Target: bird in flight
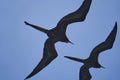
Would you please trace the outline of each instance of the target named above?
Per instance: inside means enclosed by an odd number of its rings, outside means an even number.
[[[99,54],[104,51],[112,48],[116,37],[117,29],[117,22],[116,22],[113,29],[105,41],[96,46],[92,51],[90,55],[87,59],[81,59],[73,57],[66,56],[64,57],[75,61],[82,62],[83,64],[81,68],[80,69],[79,76],[79,80],[90,80],[92,77],[89,71],[89,68],[93,68],[91,67],[96,68],[104,68],[103,65],[102,67],[100,63],[99,65],[98,58]]]
[[[50,63],[57,57],[57,53],[55,47],[55,43],[59,41],[67,43],[71,43],[74,44],[67,38],[66,33],[66,29],[69,24],[76,22],[81,22],[85,20],[88,12],[89,12],[90,7],[92,0],[84,0],[81,6],[75,11],[65,16],[60,20],[55,28],[49,30],[47,29],[42,28],[42,27],[31,24],[26,21],[24,23],[29,26],[31,26],[31,27],[40,31],[46,34],[47,34],[48,38],[45,42],[43,52],[43,56],[41,60],[38,64],[33,70],[25,79],[26,79],[30,78],[36,74],[44,68]]]

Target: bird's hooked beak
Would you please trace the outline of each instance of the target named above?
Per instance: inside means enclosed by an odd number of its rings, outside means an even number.
[[[74,43],[70,41],[68,42],[71,43],[73,46],[74,44]]]
[[[103,67],[102,65],[101,68],[105,69],[104,65]]]
[[[67,37],[62,41],[66,43],[74,44],[75,43],[71,42]]]
[[[69,40],[67,40],[66,43],[69,43],[73,45],[75,44]]]

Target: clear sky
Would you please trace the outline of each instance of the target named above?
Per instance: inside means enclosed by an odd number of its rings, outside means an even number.
[[[41,26],[45,28],[50,29],[56,26],[57,23],[61,18],[69,13],[74,11],[80,7],[83,1],[84,0],[0,0],[0,80],[23,80],[36,66],[41,59],[43,52],[44,43],[47,38],[45,34],[25,25],[24,22],[25,21]],[[109,34],[113,28],[115,21],[119,22],[118,23],[118,30],[115,42],[113,48],[109,50],[102,52],[100,56],[99,57],[99,61],[102,65],[106,67],[106,69],[99,69],[91,68],[90,71],[92,76],[92,80],[116,80],[120,79],[120,45],[120,0],[93,0],[91,6],[90,10],[85,21],[83,22],[74,23],[69,25],[67,29],[67,35],[70,40],[75,44],[73,45],[60,42],[56,43],[56,49],[58,53],[58,57],[49,65],[36,75],[28,80],[79,80],[79,70],[82,65],[83,64],[79,63],[64,58],[64,56],[72,56],[80,58],[87,58],[92,49],[97,45],[106,39]]]

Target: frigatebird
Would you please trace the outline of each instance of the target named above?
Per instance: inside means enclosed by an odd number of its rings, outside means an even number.
[[[25,79],[27,79],[33,76],[43,69],[44,68],[57,57],[57,53],[55,47],[55,43],[59,41],[69,43],[73,43],[67,38],[66,33],[66,29],[69,24],[76,22],[81,22],[85,20],[88,12],[89,12],[90,7],[92,0],[84,0],[84,1],[80,7],[81,8],[79,8],[75,11],[65,16],[60,20],[55,28],[49,30],[47,29],[42,28],[42,27],[31,24],[25,21],[24,23],[27,25],[31,26],[31,27],[40,31],[46,34],[47,34],[48,38],[45,43],[44,46],[43,53],[43,57],[37,66],[33,70]]]
[[[67,56],[64,57],[75,61],[82,62],[83,64],[81,68],[80,69],[79,76],[79,80],[90,80],[92,77],[89,71],[89,68],[93,68],[91,67],[96,68],[105,68],[102,66],[101,65],[98,61],[98,57],[100,53],[104,51],[112,48],[116,37],[117,29],[117,22],[116,22],[113,29],[105,41],[96,46],[92,51],[90,55],[87,59],[81,59],[73,57]]]

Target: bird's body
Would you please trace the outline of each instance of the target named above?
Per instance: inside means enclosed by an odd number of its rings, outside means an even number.
[[[51,29],[50,30],[46,29],[43,28],[29,23],[25,21],[25,24],[30,26],[42,32],[47,34],[48,36],[48,38],[45,43],[43,51],[43,57],[39,63],[35,68],[25,79],[27,79],[33,76],[43,69],[44,68],[52,61],[57,57],[57,53],[55,47],[55,43],[59,41],[67,43],[73,43],[67,38],[66,33],[66,29],[68,25],[75,22],[79,22],[84,21],[90,8],[90,7],[92,0],[84,0],[84,1],[80,8],[74,12],[71,13],[65,16],[60,20],[55,28]]]
[[[98,57],[101,52],[112,48],[116,37],[117,29],[117,24],[116,22],[113,29],[105,41],[101,43],[94,48],[90,54],[90,56],[86,59],[81,59],[73,57],[65,56],[66,58],[76,61],[84,63],[83,64],[83,65],[80,69],[80,74],[79,78],[80,76],[79,80],[90,80],[92,76],[91,75],[89,71],[89,68],[93,68],[91,67],[96,68],[102,68],[100,67],[104,68],[103,65],[102,67],[98,61]]]

